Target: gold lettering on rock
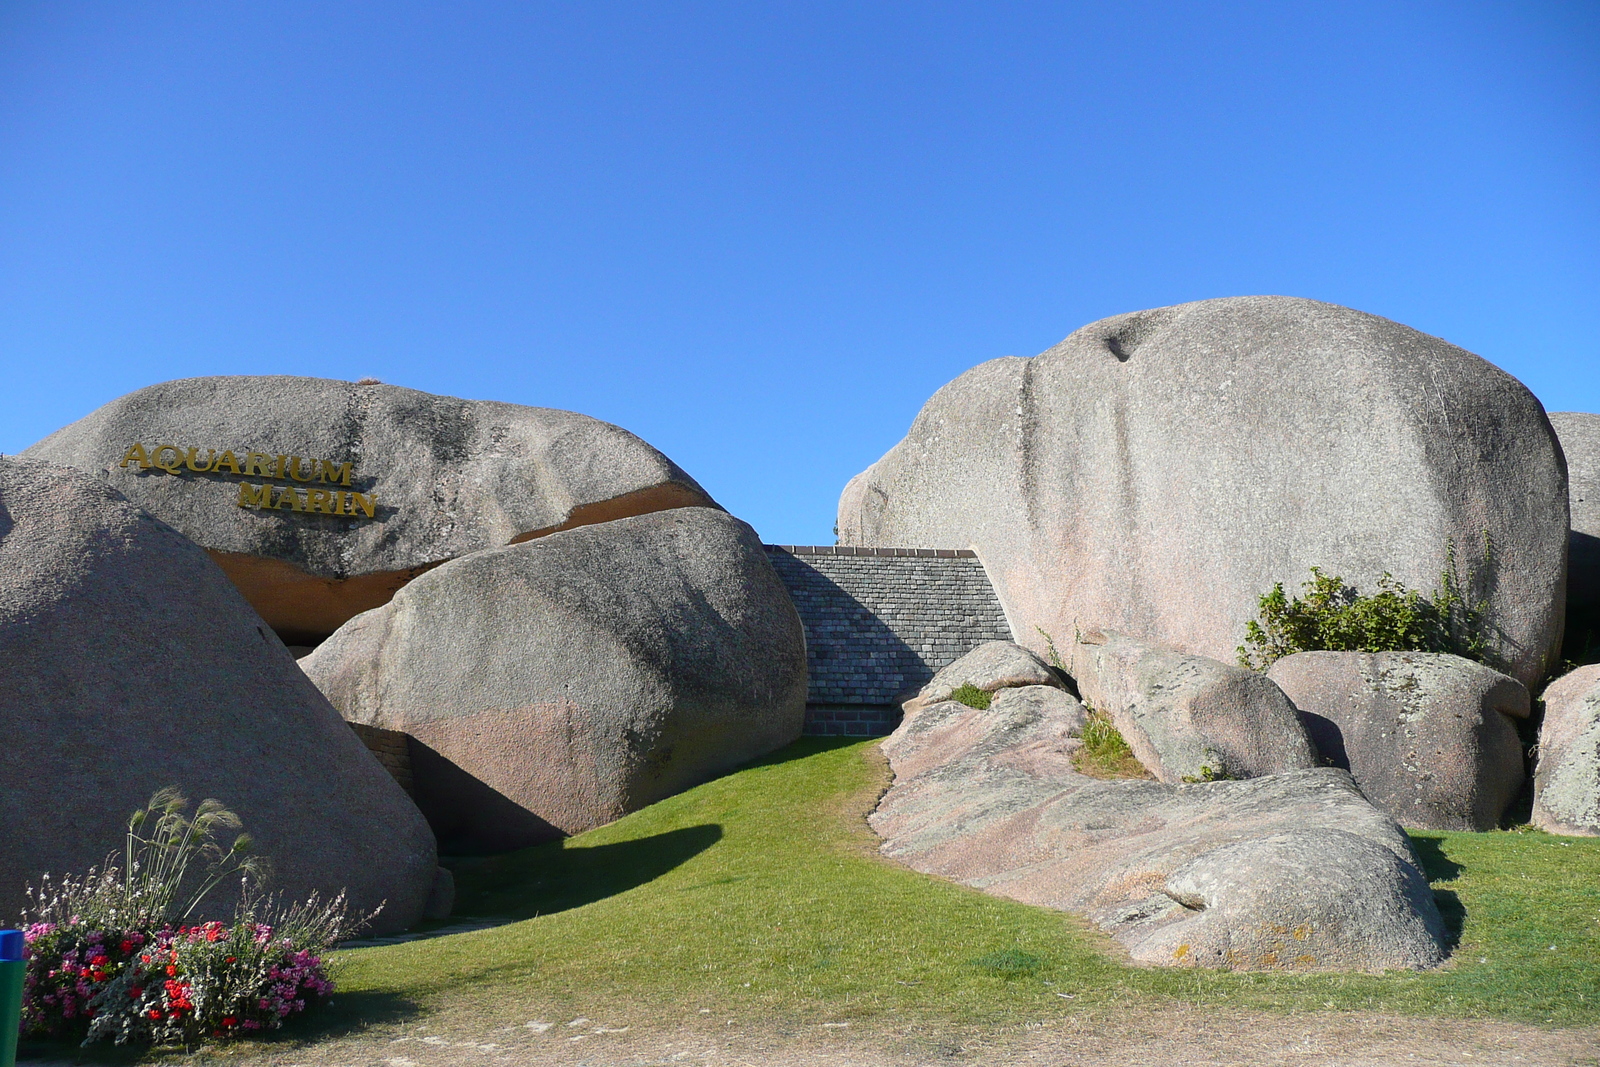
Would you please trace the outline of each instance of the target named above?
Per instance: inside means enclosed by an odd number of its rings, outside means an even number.
[[[329,460],[319,459],[314,461],[317,481],[350,486],[352,481],[353,463],[347,462],[337,465]]]
[[[184,461],[184,452],[175,445],[164,444],[158,446],[151,455],[151,465],[171,474],[179,474],[179,465]],[[162,462],[162,454],[169,451],[174,454],[170,464]]]
[[[287,477],[300,482],[315,482],[325,485],[353,485],[354,461],[336,463],[331,460],[287,454],[275,455],[249,450],[242,463],[233,449],[208,448],[202,461],[199,448],[162,444],[150,450],[137,441],[129,446],[119,464],[124,470],[131,464],[142,470],[155,469],[180,477],[186,469],[198,473],[230,473],[236,476],[283,479]],[[358,518],[376,519],[379,505],[377,493],[317,488],[299,490],[294,487],[240,481],[237,507],[263,510],[283,510]]]
[[[258,487],[246,482],[239,483],[240,491],[237,506],[244,508],[257,508],[270,507],[273,487],[269,484],[264,484]]]

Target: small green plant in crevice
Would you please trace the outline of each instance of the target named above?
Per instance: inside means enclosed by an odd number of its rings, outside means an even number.
[[[993,694],[970,684],[964,684],[953,691],[949,699],[979,710],[987,710],[990,706],[993,698]]]
[[[1224,767],[1214,768],[1208,764],[1201,766],[1196,774],[1182,776],[1181,781],[1186,784],[1195,784],[1224,781],[1233,781],[1240,780],[1239,776],[1232,773]]]
[[[1087,704],[1088,716],[1080,734],[1083,744],[1073,755],[1074,765],[1079,772],[1089,776],[1103,779],[1122,778],[1149,778],[1149,773],[1137,759],[1123,736],[1108,716]]]
[[[1048,658],[1051,665],[1064,674],[1070,675],[1070,672],[1062,660],[1056,647],[1051,634],[1036,625],[1035,629],[1043,638],[1046,644]]]
[[[1281,582],[1259,598],[1259,616],[1246,625],[1246,642],[1237,649],[1239,665],[1262,672],[1280,658],[1303,651],[1411,651],[1454,654],[1498,667],[1489,649],[1486,597],[1471,600],[1461,575],[1454,542],[1446,542],[1446,564],[1438,587],[1427,597],[1407,587],[1387,572],[1380,576],[1376,592],[1363,595],[1337,575],[1327,574],[1314,565],[1302,596],[1288,597]],[[1493,545],[1486,531],[1480,577],[1491,575],[1494,564]]]

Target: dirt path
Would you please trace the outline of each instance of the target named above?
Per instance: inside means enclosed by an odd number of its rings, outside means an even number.
[[[709,1016],[677,1029],[646,1028],[622,1020],[542,1018],[460,1028],[419,1022],[306,1045],[281,1044],[177,1058],[186,1067],[450,1067],[459,1064],[522,1067],[700,1067],[923,1067],[1008,1067],[1222,1067],[1226,1065],[1293,1065],[1297,1067],[1433,1067],[1437,1065],[1600,1066],[1600,1030],[1548,1030],[1502,1023],[1352,1014],[1285,1016],[1192,1009],[1166,1012],[1126,1021],[1070,1021],[1027,1028],[1005,1036],[933,1034],[918,1031],[857,1033],[846,1023],[782,1030]],[[33,1061],[36,1067],[58,1067],[67,1061]]]

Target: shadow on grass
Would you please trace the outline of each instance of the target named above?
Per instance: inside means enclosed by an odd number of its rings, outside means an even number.
[[[805,759],[823,752],[854,746],[867,741],[880,740],[882,738],[834,736],[806,736],[768,755],[741,766],[737,770],[779,765],[797,760]]]
[[[281,1029],[221,1046],[204,1046],[212,1050],[228,1047],[243,1051],[270,1046],[307,1044],[337,1038],[376,1026],[404,1021],[416,1016],[417,1008],[408,998],[391,992],[364,991],[360,992],[336,992],[329,1003],[311,1007],[304,1015],[291,1020]],[[183,1057],[186,1051],[176,1046],[155,1048],[135,1045],[118,1046],[106,1040],[84,1048],[75,1041],[25,1041],[19,1044],[18,1063],[43,1060],[51,1064],[119,1065],[156,1062]]]
[[[1439,836],[1411,833],[1410,837],[1427,878],[1432,883],[1453,881],[1465,870],[1464,866],[1449,858],[1444,849],[1444,839]],[[1466,913],[1458,894],[1451,890],[1434,888],[1433,894],[1445,926],[1447,947],[1452,952],[1460,941]]]
[[[613,896],[652,881],[714,845],[724,835],[720,825],[708,824],[678,829],[638,839],[588,847],[575,846],[569,841],[557,841],[498,856],[445,859],[456,880],[457,896],[454,917],[498,917],[513,921],[575,908]]]

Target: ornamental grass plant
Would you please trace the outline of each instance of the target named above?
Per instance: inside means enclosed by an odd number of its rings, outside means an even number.
[[[124,854],[80,877],[68,876],[29,888],[23,923],[28,952],[22,1016],[23,1036],[39,1038],[188,1045],[276,1028],[334,990],[324,961],[333,945],[351,935],[372,916],[350,916],[343,894],[326,903],[316,896],[294,903],[260,892],[267,866],[242,832],[225,848],[217,840],[220,832],[241,829],[239,817],[214,800],[203,801],[190,818],[187,800],[174,789],[163,789],[130,818]],[[233,922],[194,921],[207,898],[233,876],[241,881]]]

